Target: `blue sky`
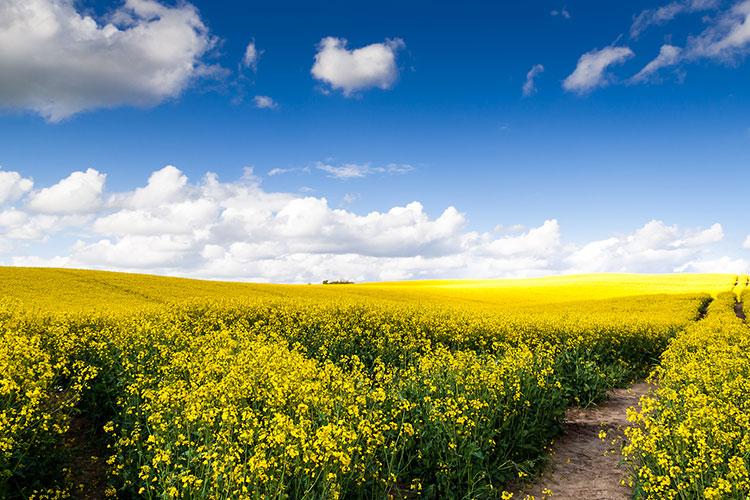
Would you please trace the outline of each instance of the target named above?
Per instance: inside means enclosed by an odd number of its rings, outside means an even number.
[[[632,254],[616,245],[597,270],[703,270],[725,266],[728,273],[745,270],[750,253],[742,244],[750,233],[742,196],[750,142],[750,68],[745,56],[750,44],[747,1],[601,2],[383,2],[358,5],[347,2],[207,2],[179,3],[34,0],[37,9],[62,18],[55,46],[68,47],[45,63],[46,44],[31,36],[19,44],[27,56],[0,55],[0,68],[24,76],[0,79],[0,166],[33,181],[33,186],[4,204],[31,217],[80,217],[39,233],[40,239],[13,237],[10,223],[6,224],[3,262],[137,269],[114,258],[81,260],[75,250],[105,240],[114,248],[129,236],[165,237],[157,232],[136,235],[96,230],[96,220],[119,210],[143,211],[144,207],[120,206],[110,198],[145,185],[150,174],[172,164],[196,187],[208,170],[227,183],[241,182],[245,167],[253,167],[253,183],[260,192],[327,200],[328,206],[361,217],[418,201],[430,221],[452,206],[463,218],[453,244],[465,250],[467,233],[508,242],[553,219],[560,227],[560,248],[551,254],[512,254],[514,259],[536,256],[532,265],[489,263],[487,277],[587,270],[570,265],[571,254],[593,242],[616,238],[624,242],[651,221],[661,221],[672,239],[659,239],[652,251],[682,249],[680,241],[720,223],[722,235],[650,266],[633,265]],[[100,31],[110,22],[123,32],[162,18],[188,24],[199,33],[198,40],[166,37],[159,43],[186,49],[162,64],[191,64],[167,90],[154,84],[162,59],[140,54],[152,46],[134,42],[116,53],[105,44],[80,45],[66,21],[89,16]],[[322,77],[312,69],[326,37],[335,37],[343,51],[375,45],[394,60],[386,75],[343,81],[341,62]],[[107,175],[96,208],[77,212],[40,207],[32,198],[72,173],[90,168]],[[161,260],[143,270],[210,277],[226,277],[206,269],[208,259],[183,256],[179,267]],[[482,266],[419,267],[400,262],[401,277],[482,275]],[[303,281],[321,276],[298,271],[258,274],[248,259],[240,266],[242,279]],[[571,81],[585,54],[604,57],[609,49],[618,51],[621,58]],[[360,248],[290,249],[285,241],[284,259],[297,254],[374,256]],[[384,257],[449,257],[461,252],[428,250],[422,241]],[[638,81],[632,80],[666,45],[680,55]],[[206,254],[205,245],[258,244],[250,230],[230,241],[209,240],[193,248],[196,256]],[[330,173],[353,163],[362,176],[338,179]],[[527,96],[522,89],[533,66],[542,65]],[[275,109],[258,109],[254,96],[269,96]],[[241,62],[251,41],[258,55],[251,65]],[[111,74],[93,65],[97,60],[115,62]],[[378,279],[387,275],[370,275],[351,264],[355,277]],[[28,53],[39,54],[42,62],[28,63]],[[509,258],[506,249],[487,258]],[[128,65],[146,77],[128,75]],[[15,12],[19,24],[30,14]]]

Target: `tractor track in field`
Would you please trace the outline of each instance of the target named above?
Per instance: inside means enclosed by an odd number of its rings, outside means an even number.
[[[553,498],[557,499],[618,500],[632,499],[632,491],[626,484],[628,472],[625,468],[621,452],[625,437],[623,432],[628,426],[627,411],[630,407],[640,410],[640,397],[651,394],[656,386],[641,381],[625,389],[614,389],[608,392],[608,398],[601,404],[587,408],[571,407],[566,412],[562,434],[552,446],[548,463],[537,480],[515,489],[514,498],[532,497],[536,499]],[[700,321],[706,317],[712,298],[700,307],[696,321]],[[734,309],[738,317],[745,319],[742,302],[737,302]],[[602,431],[607,435],[603,438],[599,436]]]
[[[734,310],[737,317],[744,321],[746,321],[746,314],[745,314],[742,301],[739,301],[734,304]]]
[[[548,498],[544,491],[549,490],[553,499],[604,499],[609,500],[630,499],[632,494],[629,488],[621,484],[628,475],[622,463],[621,449],[624,436],[624,430],[628,425],[626,414],[628,408],[639,406],[640,397],[653,391],[653,386],[645,383],[637,383],[626,389],[615,389],[609,392],[607,400],[597,406],[586,408],[571,408],[567,410],[561,437],[553,444],[548,463],[537,481],[519,488],[515,491],[514,498],[523,498],[528,495],[537,499]],[[606,439],[599,438],[602,431],[606,432]]]

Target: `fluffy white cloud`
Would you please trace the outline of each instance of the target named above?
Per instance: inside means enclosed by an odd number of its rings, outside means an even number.
[[[407,164],[389,164],[385,166],[378,166],[374,167],[366,164],[358,164],[350,163],[337,166],[319,162],[316,166],[317,169],[327,173],[330,177],[343,180],[357,178],[362,178],[374,174],[404,174],[413,171],[415,168]]]
[[[540,64],[536,64],[528,71],[526,76],[526,80],[522,88],[522,92],[524,96],[530,96],[536,93],[536,89],[535,78],[540,74],[544,72],[544,66]]]
[[[134,269],[152,269],[156,267],[169,267],[173,268],[188,267],[198,248],[194,240],[186,236],[164,235],[141,236],[137,235],[126,235],[114,242],[105,239],[92,243],[77,242],[73,249],[74,261],[89,266]]]
[[[742,274],[750,272],[750,262],[744,259],[732,259],[726,256],[715,259],[699,260],[690,261],[674,270],[677,272],[706,273],[733,273]]]
[[[320,41],[311,72],[313,77],[328,84],[333,88],[342,90],[345,95],[350,95],[360,90],[376,87],[384,90],[392,87],[398,76],[398,70],[396,62],[398,50],[405,46],[403,40],[397,38],[351,50],[347,48],[347,41],[341,38],[327,37]]]
[[[652,26],[664,25],[679,15],[685,13],[690,13],[713,9],[720,5],[720,0],[683,0],[681,1],[674,1],[668,4],[655,9],[648,9],[643,11],[634,17],[630,32],[632,37],[637,38],[643,31]]]
[[[591,51],[582,55],[579,59],[575,69],[563,82],[563,88],[567,91],[584,94],[598,88],[606,85],[610,82],[610,78],[606,71],[608,67],[622,63],[634,55],[633,51],[627,47],[617,47],[611,46],[603,49]]]
[[[327,198],[265,191],[250,169],[237,181],[223,182],[212,172],[193,183],[174,165],[153,172],[143,186],[127,192],[103,193],[105,175],[93,170],[74,173],[50,187],[20,195],[21,207],[0,210],[0,252],[5,255],[3,261],[19,265],[49,265],[139,271],[198,277],[283,282],[318,282],[324,279],[381,280],[421,278],[481,278],[544,275],[564,272],[709,270],[744,272],[747,262],[713,254],[711,248],[725,236],[719,223],[706,228],[684,229],[653,220],[632,233],[579,245],[564,242],[559,222],[551,218],[536,227],[511,226],[509,231],[476,232],[468,229],[465,215],[451,205],[432,217],[418,201],[364,214],[330,206]],[[66,242],[67,251],[50,259],[49,245]]]
[[[750,250],[750,235],[748,235],[743,244],[743,248],[749,250]]]
[[[572,272],[667,272],[678,271],[689,262],[693,262],[707,247],[723,239],[723,228],[717,223],[706,229],[694,230],[683,230],[675,226],[669,226],[660,221],[651,221],[631,234],[591,242],[573,251],[566,259]],[[725,272],[737,272],[728,268]]]
[[[100,24],[93,18],[77,11],[74,0],[3,0],[0,4],[0,107],[34,111],[50,121],[58,121],[81,111],[123,105],[149,106],[180,94],[195,77],[211,70],[201,63],[201,57],[212,47],[213,40],[194,7],[186,2],[170,7],[152,0],[127,0],[110,18],[106,24]]]
[[[51,236],[72,227],[86,225],[92,218],[84,215],[65,215],[31,214],[19,209],[11,208],[0,212],[0,237],[12,240],[25,240],[32,241],[37,240],[46,241]]]
[[[269,96],[258,95],[254,97],[254,103],[256,108],[263,109],[274,109],[278,108],[278,104]]]
[[[154,172],[149,177],[146,186],[138,188],[129,193],[118,194],[111,197],[109,204],[115,206],[120,206],[137,209],[147,208],[158,206],[163,203],[173,201],[181,197],[186,188],[188,181],[187,177],[178,169],[170,164]]]
[[[653,77],[660,69],[675,65],[680,59],[682,49],[672,45],[666,44],[661,46],[658,56],[651,61],[645,66],[635,75],[629,80],[633,83],[639,83],[647,80]]]
[[[32,193],[27,206],[33,211],[51,214],[72,214],[94,212],[101,206],[102,202],[101,198],[107,174],[101,174],[97,170],[90,168],[84,172],[78,171],[74,172],[54,185]]]
[[[557,220],[552,219],[544,222],[542,226],[533,228],[522,234],[515,236],[509,236],[490,240],[478,246],[478,252],[482,254],[499,257],[519,256],[536,257],[551,257],[561,249],[561,237],[559,224]],[[488,239],[487,234],[483,238]]]
[[[0,205],[13,202],[17,200],[32,189],[33,185],[33,181],[30,179],[22,177],[18,172],[8,171],[0,171]]]

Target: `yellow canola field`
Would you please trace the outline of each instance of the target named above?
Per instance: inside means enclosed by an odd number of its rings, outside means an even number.
[[[744,499],[750,497],[750,329],[735,313],[737,295],[750,305],[750,290],[747,286],[747,277],[742,277],[733,292],[721,294],[711,305],[705,319],[690,326],[670,344],[653,376],[659,387],[652,397],[644,398],[641,412],[630,411],[629,419],[636,425],[625,432],[630,442],[623,450],[633,467],[633,484],[636,498],[688,499],[693,498],[722,499]]]
[[[726,291],[737,278],[733,275],[709,274],[596,274],[523,279],[487,280],[431,280],[399,282],[365,283],[354,285],[281,285],[210,281],[137,274],[67,269],[0,267],[0,296],[17,298],[27,307],[56,312],[129,310],[140,306],[181,301],[191,298],[226,300],[231,299],[299,299],[321,301],[372,300],[412,304],[421,303],[504,310],[557,303],[649,295],[717,294]]]
[[[674,337],[702,315],[713,293],[732,290],[736,276],[718,275],[570,277],[483,283],[449,282],[349,285],[249,285],[87,271],[2,268],[0,276],[0,352],[0,497],[84,495],[87,485],[103,483],[108,496],[156,498],[312,498],[408,496],[498,498],[509,481],[536,472],[569,404],[595,404],[610,388],[646,374]],[[82,421],[91,427],[88,439],[97,441],[105,467],[80,467],[80,455],[71,444]]]

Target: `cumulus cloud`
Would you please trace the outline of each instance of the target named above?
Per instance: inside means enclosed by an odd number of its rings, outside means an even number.
[[[179,95],[194,79],[211,71],[201,60],[214,43],[195,8],[185,2],[172,7],[150,0],[126,0],[105,23],[99,23],[92,17],[77,11],[74,0],[3,0],[0,5],[0,108],[30,110],[53,122],[61,120],[81,111],[125,105],[148,106]]]
[[[667,272],[678,271],[689,262],[695,262],[705,248],[722,240],[724,235],[722,226],[717,223],[706,229],[684,230],[673,225],[669,226],[660,221],[653,220],[631,234],[591,242],[573,251],[566,259],[573,272]],[[736,272],[728,268],[725,272]]]
[[[748,235],[743,244],[743,248],[749,250],[750,250],[750,235]]]
[[[660,51],[657,57],[651,61],[629,80],[633,83],[638,83],[646,81],[653,77],[657,72],[663,68],[675,65],[680,59],[682,49],[672,45],[666,44],[661,46]]]
[[[267,96],[259,95],[254,96],[254,103],[256,108],[263,109],[277,109],[278,105],[271,97]]]
[[[304,194],[268,192],[250,169],[237,181],[225,182],[212,172],[193,182],[175,166],[167,166],[152,173],[143,185],[127,192],[103,193],[105,175],[96,171],[76,172],[49,187],[20,194],[19,207],[0,209],[0,251],[3,262],[19,265],[50,265],[149,272],[197,277],[282,282],[317,282],[327,279],[349,279],[357,281],[427,278],[486,278],[602,271],[649,272],[715,270],[729,273],[746,271],[746,261],[713,254],[713,246],[724,239],[723,227],[718,223],[706,228],[687,229],[653,220],[631,233],[580,244],[565,242],[559,222],[551,218],[531,227],[510,226],[510,231],[477,232],[469,229],[466,215],[451,205],[431,215],[418,200],[365,214],[331,206],[326,198]],[[50,258],[50,244],[65,244],[66,251]]]
[[[157,206],[164,203],[176,200],[183,192],[187,186],[188,180],[186,176],[178,169],[172,165],[167,165],[161,169],[153,172],[149,177],[146,185],[128,193],[113,195],[109,201],[110,205],[129,208],[147,208]]]
[[[398,76],[398,70],[396,62],[397,52],[405,46],[404,42],[400,38],[388,39],[381,43],[375,43],[360,48],[352,49],[347,48],[347,39],[333,37],[326,37],[320,41],[311,72],[314,78],[328,84],[333,88],[341,90],[345,95],[349,96],[358,91],[376,87],[384,90],[389,89],[394,85]]]
[[[358,178],[362,178],[374,174],[404,174],[410,172],[415,169],[411,165],[405,164],[389,164],[385,166],[371,166],[367,164],[361,164],[349,163],[336,166],[326,163],[319,162],[316,166],[317,169],[327,173],[330,177],[343,180]]]
[[[0,171],[0,205],[13,202],[17,200],[32,189],[33,185],[33,181],[31,179],[22,177],[18,172],[10,171]]]
[[[655,9],[648,9],[641,12],[634,17],[630,31],[631,37],[636,38],[651,26],[656,26],[663,25],[671,21],[680,14],[698,12],[717,8],[720,4],[720,0],[683,0],[681,1],[674,1],[668,4]]]
[[[619,47],[611,46],[603,49],[591,51],[582,55],[579,59],[575,70],[563,82],[563,88],[567,91],[582,94],[588,93],[596,88],[605,86],[610,82],[611,78],[606,71],[610,66],[620,64],[635,55],[629,47]]]
[[[736,273],[741,274],[750,272],[750,262],[744,259],[733,259],[725,256],[716,259],[700,260],[690,261],[683,265],[679,266],[674,270],[677,272],[706,273]]]
[[[536,87],[535,80],[537,76],[544,72],[544,66],[540,64],[535,64],[527,73],[526,77],[526,81],[522,87],[522,92],[524,96],[530,96],[536,93]]]
[[[105,174],[99,173],[96,169],[89,168],[84,172],[78,171],[74,172],[54,185],[31,193],[27,206],[33,211],[50,214],[74,214],[94,212],[101,206],[102,202],[101,198],[106,178]]]

